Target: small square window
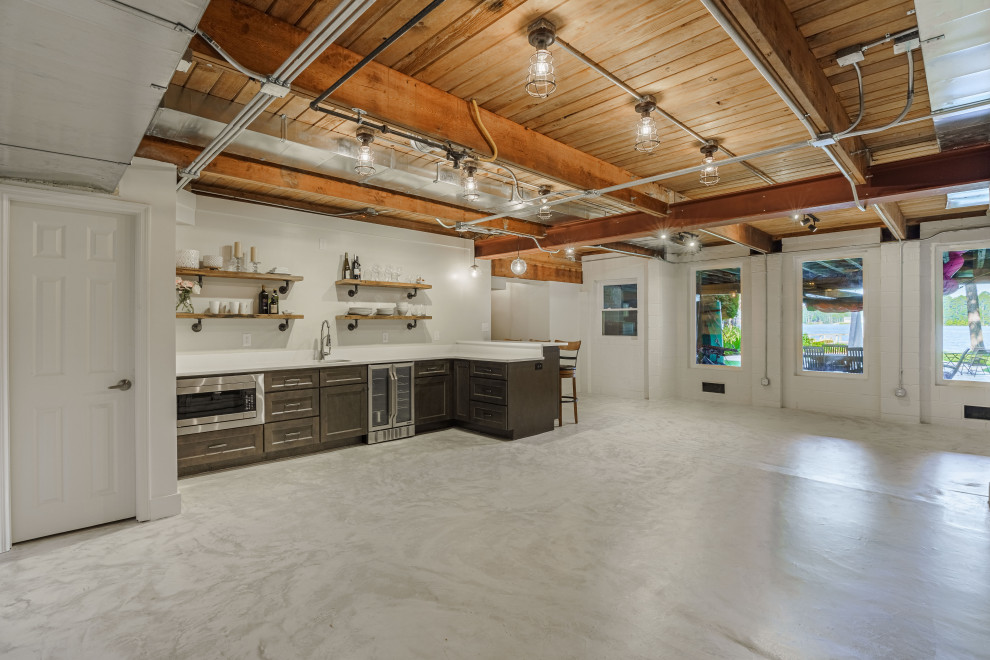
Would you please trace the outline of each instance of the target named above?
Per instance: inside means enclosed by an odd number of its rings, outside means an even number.
[[[603,284],[602,289],[602,336],[637,336],[638,332],[637,283],[621,283],[619,284]]]

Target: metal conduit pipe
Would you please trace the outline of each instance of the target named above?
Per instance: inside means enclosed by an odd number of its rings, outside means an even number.
[[[858,135],[867,135],[887,130],[900,124],[909,111],[912,106],[915,93],[914,84],[914,65],[913,50],[906,51],[908,60],[908,73],[909,77],[906,103],[903,109],[896,119],[889,123],[883,126],[864,130],[859,132]]]
[[[777,80],[775,76],[763,63],[746,41],[713,0],[700,0],[716,21],[773,89],[814,139],[818,138],[817,130],[790,94]],[[859,200],[856,183],[847,169],[834,155],[826,145],[823,149],[850,184],[857,207],[861,212],[866,210]]]
[[[638,101],[645,97],[599,64],[560,38],[556,36],[554,42],[576,59],[596,72],[633,97]],[[658,106],[654,112],[704,145],[711,144],[710,140],[704,137]],[[751,164],[743,162],[742,165],[763,181],[773,185],[777,182]],[[730,158],[736,155],[719,144],[718,149]]]
[[[125,3],[119,0],[97,0],[102,3],[156,24],[176,31],[191,35],[195,34],[195,31],[182,23],[174,22],[152,13]]]
[[[664,259],[660,256],[651,256],[610,247],[602,245],[590,245],[586,246],[579,246],[580,248],[597,249],[620,254],[636,257],[664,261]]]
[[[861,121],[864,115],[865,107],[865,101],[862,72],[858,63],[854,62],[852,65],[857,76],[858,88],[859,108],[857,118],[843,131],[833,135],[837,139],[847,135],[855,129]]]
[[[197,28],[195,33],[202,39],[226,61],[238,71],[247,77],[261,82],[267,81],[266,77],[245,67],[239,63],[228,53],[211,37],[201,29]]]
[[[327,45],[335,40],[373,4],[374,0],[346,0],[333,10],[307,38],[289,56],[272,77],[287,86],[300,73],[324,50]],[[231,122],[224,127],[220,132],[189,166],[180,173],[181,177],[176,188],[181,189],[189,182],[198,177],[201,171],[220,153],[239,136],[242,131],[267,108],[274,96],[265,92],[259,91]]]
[[[434,0],[425,7],[396,31],[369,53],[309,104],[312,109],[318,109],[318,105],[382,52],[446,0]]]

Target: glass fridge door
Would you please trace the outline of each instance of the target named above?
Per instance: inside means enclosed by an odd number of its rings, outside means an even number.
[[[392,403],[392,390],[391,365],[370,365],[369,370],[369,429],[373,431],[391,427]]]
[[[395,382],[395,419],[394,426],[403,426],[413,424],[414,420],[414,386],[413,363],[394,364]]]

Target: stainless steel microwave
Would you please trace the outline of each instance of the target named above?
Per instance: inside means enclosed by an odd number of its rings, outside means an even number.
[[[264,420],[264,395],[263,374],[242,374],[202,378],[177,379],[177,434],[182,435],[207,431],[263,424]]]

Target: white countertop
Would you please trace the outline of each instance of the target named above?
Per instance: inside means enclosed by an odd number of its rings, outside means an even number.
[[[269,350],[217,352],[191,352],[176,354],[176,376],[181,377],[325,367],[356,365],[434,359],[477,359],[505,362],[529,361],[543,359],[543,347],[560,345],[555,343],[480,341],[464,341],[453,344],[378,345],[374,346],[332,348],[330,361],[318,360],[314,351]]]

